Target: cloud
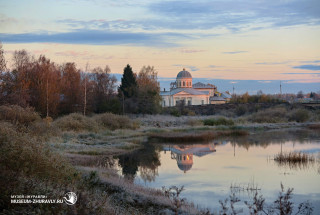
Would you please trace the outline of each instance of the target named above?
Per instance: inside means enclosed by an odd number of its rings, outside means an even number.
[[[198,71],[199,70],[196,66],[181,64],[174,64],[171,66],[180,67],[187,68],[191,70],[192,71]]]
[[[277,65],[286,64],[290,62],[291,61],[285,61],[281,62],[258,62],[254,64],[261,65]]]
[[[291,68],[297,69],[308,70],[316,71],[320,71],[320,65],[307,64],[305,65],[295,66]]]
[[[167,18],[165,20],[170,27],[176,26],[179,29],[184,28],[201,29],[226,28],[233,32],[248,28],[250,29],[290,26],[306,24],[305,25],[320,25],[320,2],[316,0],[284,1],[273,1],[267,0],[255,1],[245,0],[240,2],[230,1],[217,1],[201,0],[199,1],[166,1],[156,2],[149,5],[149,9],[154,13]],[[167,20],[173,20],[171,22]]]
[[[271,81],[267,80],[265,81],[257,81],[260,83],[271,83]]]
[[[40,49],[38,50],[33,50],[32,53],[37,54],[43,54],[49,52],[49,49]]]
[[[60,33],[33,33],[11,34],[6,34],[0,33],[0,40],[7,43],[53,43],[76,44],[106,45],[137,45],[141,46],[164,47],[169,47],[178,46],[177,41],[180,39],[188,37],[182,34],[174,33],[143,33],[139,32],[135,33],[127,32],[113,31],[91,30],[76,30],[76,31]]]
[[[312,61],[299,61],[302,63],[309,63],[307,64],[312,63],[320,63],[320,60],[316,60]]]
[[[65,51],[55,52],[55,55],[61,56],[65,56],[70,57],[68,56],[75,57],[83,56],[87,56],[90,54],[86,51],[80,52],[69,50],[67,51]]]
[[[300,75],[307,75],[312,74],[319,75],[320,73],[282,73],[280,74],[284,74],[297,75],[295,74]]]
[[[234,84],[238,83],[238,81],[231,81],[228,83]]]
[[[209,64],[208,68],[218,68],[222,66],[210,65]]]
[[[233,51],[229,52],[221,52],[224,54],[234,54],[247,53],[247,51]]]
[[[277,2],[264,0],[258,1],[245,0],[240,2],[236,1],[213,1],[209,0],[191,1],[179,1],[152,1],[152,3],[144,2],[140,2],[139,8],[146,9],[146,14],[150,13],[153,15],[146,18],[139,16],[133,19],[117,19],[113,20],[101,19],[84,20],[62,19],[57,21],[58,24],[65,24],[75,29],[115,30],[141,30],[145,31],[164,30],[170,31],[185,30],[199,30],[222,29],[226,29],[230,32],[238,32],[250,30],[258,30],[267,28],[293,26],[298,25],[320,25],[320,5],[318,0],[282,1]],[[202,32],[197,34],[203,36],[207,34]],[[123,6],[127,6],[126,2]]]
[[[184,53],[189,53],[187,54],[191,53],[194,53],[205,52],[205,50],[197,49],[179,49],[179,52]]]

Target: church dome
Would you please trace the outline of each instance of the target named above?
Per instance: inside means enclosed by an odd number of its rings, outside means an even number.
[[[184,164],[178,163],[178,168],[183,171],[185,172],[191,169],[192,168],[192,164]]]
[[[182,78],[192,78],[191,74],[189,72],[184,69],[182,70],[184,71],[180,71],[177,76],[177,78],[181,79]]]

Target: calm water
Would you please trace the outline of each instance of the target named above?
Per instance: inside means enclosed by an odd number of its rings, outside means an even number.
[[[294,188],[294,203],[310,200],[314,208],[314,214],[320,214],[320,135],[314,131],[302,130],[259,132],[249,137],[217,140],[206,143],[184,144],[146,144],[145,148],[130,154],[118,157],[119,168],[123,175],[132,179],[136,183],[149,187],[160,188],[164,186],[169,187],[173,185],[179,186],[184,185],[186,190],[181,195],[203,208],[208,208],[212,211],[217,211],[219,207],[219,200],[223,200],[230,195],[230,185],[240,188],[235,190],[242,203],[236,203],[240,208],[245,207],[243,201],[254,194],[244,190],[249,186],[254,186],[261,189],[260,193],[266,198],[266,202],[270,203],[275,200],[280,190],[281,181],[286,188]],[[271,158],[282,150],[282,152],[301,151],[313,154],[317,160],[303,165],[280,165]]]

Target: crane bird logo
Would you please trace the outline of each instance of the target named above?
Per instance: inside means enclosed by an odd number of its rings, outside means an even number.
[[[63,198],[65,203],[69,205],[72,205],[76,203],[77,199],[77,198],[76,194],[72,192],[68,192],[68,194],[67,192]]]

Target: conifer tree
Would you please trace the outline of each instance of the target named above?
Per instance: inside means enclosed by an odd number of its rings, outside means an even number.
[[[131,98],[136,96],[137,88],[137,84],[136,77],[132,70],[131,66],[128,64],[124,69],[124,71],[123,76],[121,80],[121,84],[119,90],[121,91],[120,93],[120,97],[123,92],[124,97],[127,98]]]

